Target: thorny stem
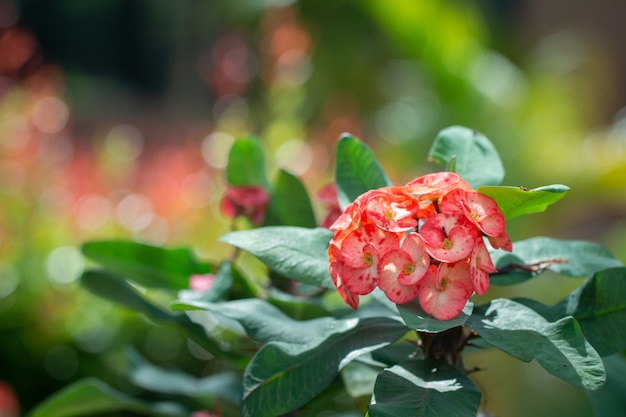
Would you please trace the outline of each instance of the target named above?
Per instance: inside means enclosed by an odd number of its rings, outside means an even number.
[[[562,264],[570,261],[566,258],[550,258],[540,261],[536,262],[532,264],[521,264],[514,262],[508,264],[498,270],[499,273],[510,272],[517,270],[527,271],[528,272],[535,273],[540,272],[546,269],[555,264]]]
[[[439,333],[417,332],[420,339],[418,343],[419,348],[424,358],[431,358],[439,361],[443,361],[462,370],[464,372],[468,373],[477,371],[477,369],[465,369],[462,359],[462,352],[465,347],[470,344],[471,339],[477,337],[477,334],[467,326],[458,326]]]

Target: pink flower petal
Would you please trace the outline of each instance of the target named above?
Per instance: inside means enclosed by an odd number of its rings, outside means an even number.
[[[472,229],[463,226],[467,223],[460,215],[454,214],[441,213],[425,221],[419,232],[420,235],[424,241],[427,252],[434,258],[443,262],[457,262],[468,257],[473,250],[476,233],[472,233]]]
[[[453,264],[442,263],[436,270],[432,265],[423,280],[418,284],[419,288],[419,301],[422,308],[428,313],[432,315],[439,320],[449,320],[457,316],[463,309],[473,290],[469,270],[469,264],[466,262],[460,262]]]

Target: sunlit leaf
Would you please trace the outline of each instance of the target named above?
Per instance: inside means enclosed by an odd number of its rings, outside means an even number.
[[[287,278],[307,284],[329,288],[335,288],[330,277],[327,251],[329,242],[333,234],[331,230],[320,228],[310,229],[297,227],[283,226],[270,226],[244,231],[232,232],[221,237],[220,241],[227,243],[244,250],[257,257],[271,269]]]
[[[160,417],[185,417],[189,416],[189,411],[174,403],[150,403],[141,401],[114,389],[103,382],[94,378],[88,378],[76,382],[62,389],[38,405],[29,413],[27,417],[67,417],[90,416],[116,412],[131,411],[143,416]]]
[[[344,133],[338,141],[336,149],[336,158],[335,175],[338,199],[341,207],[343,208],[362,194],[369,190],[391,185],[391,183],[378,163],[369,147],[354,137]]]
[[[270,202],[267,208],[265,222],[266,226],[276,225],[291,226],[314,228],[317,224],[308,194],[303,184],[298,178],[286,171],[281,169],[278,174],[271,192]]]
[[[484,185],[500,185],[504,177],[504,169],[499,154],[491,142],[482,134],[469,128],[458,126],[452,126],[440,131],[431,147],[428,155],[429,159],[444,166],[453,166],[456,172],[468,182],[474,188]]]
[[[240,138],[236,140],[230,149],[226,171],[226,178],[229,185],[238,186],[259,185],[268,188],[268,182],[265,167],[265,155],[259,139],[255,137],[250,136],[248,137]]]
[[[525,189],[520,187],[498,186],[482,186],[476,190],[481,193],[489,196],[495,200],[507,220],[521,215],[541,212],[545,211],[547,207],[553,204],[562,198],[570,191],[569,187],[558,184],[529,189]]]
[[[607,268],[621,266],[621,262],[617,259],[603,246],[589,241],[571,240],[573,241],[555,239],[544,237],[537,237],[513,243],[513,252],[509,253],[499,250],[490,252],[498,273],[490,275],[490,280],[493,285],[509,285],[525,281],[547,270],[569,277],[581,277],[588,276],[597,271]]]
[[[209,271],[209,266],[198,261],[188,248],[167,249],[136,242],[115,240],[117,241],[94,241],[83,244],[82,251],[85,256],[112,271],[147,288],[157,287],[176,290],[188,288],[190,275],[194,274],[205,273]]]
[[[384,370],[377,378],[374,390],[374,401],[368,411],[370,417],[475,417],[480,403],[481,394],[474,385],[461,370],[446,364],[429,360],[421,360],[413,359]]]
[[[496,299],[485,305],[477,307],[465,324],[478,333],[485,341],[516,358],[526,362],[536,359],[548,372],[574,385],[593,390],[599,389],[605,381],[605,373],[601,358],[594,348],[585,338],[579,324],[570,315],[554,322],[549,322],[542,316],[523,304],[508,299]]]
[[[313,343],[304,344],[300,343],[271,342],[264,345],[253,358],[246,369],[244,376],[244,390],[242,412],[243,417],[271,417],[284,414],[306,403],[319,394],[337,375],[340,370],[352,360],[359,356],[389,344],[403,336],[408,329],[401,323],[387,318],[372,318],[368,319],[357,319],[337,320],[336,327],[330,327],[324,332],[317,335],[318,340]]]

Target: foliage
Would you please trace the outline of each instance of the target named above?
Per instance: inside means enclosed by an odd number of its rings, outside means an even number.
[[[570,277],[589,277],[579,289],[552,307],[531,299],[493,298],[481,305],[469,300],[459,315],[449,320],[439,320],[427,313],[416,300],[398,306],[378,290],[364,296],[359,310],[348,309],[339,297],[329,271],[328,247],[334,232],[312,225],[308,210],[312,205],[303,185],[296,177],[281,171],[273,184],[267,184],[262,147],[252,138],[235,142],[227,170],[230,186],[260,185],[269,189],[272,200],[268,207],[269,225],[233,231],[219,239],[235,248],[231,256],[211,264],[196,260],[189,250],[157,248],[130,242],[88,242],[82,252],[101,267],[84,272],[81,282],[89,291],[165,325],[182,329],[189,338],[209,352],[215,373],[200,378],[178,371],[159,369],[132,351],[127,357],[129,379],[152,395],[138,399],[93,380],[81,381],[56,394],[31,413],[32,417],[43,415],[76,416],[109,410],[131,410],[154,416],[176,416],[202,409],[214,414],[270,417],[292,412],[298,416],[313,416],[324,410],[326,416],[476,416],[481,406],[481,395],[462,359],[469,344],[496,348],[524,362],[535,360],[549,373],[569,383],[597,393],[590,396],[599,411],[606,398],[613,398],[617,385],[611,380],[605,392],[606,373],[602,357],[626,349],[626,341],[619,330],[624,324],[626,268],[604,248],[592,242],[561,240],[539,237],[513,243],[512,252],[490,251],[498,272],[490,274],[493,285],[508,285],[536,277],[547,271]],[[458,125],[440,132],[428,156],[469,179],[472,186],[495,199],[507,218],[542,211],[565,195],[569,188],[559,185],[527,190],[499,185],[505,175],[499,156],[488,138]],[[337,204],[344,208],[368,190],[391,185],[367,145],[347,134],[337,142],[336,168]],[[185,279],[198,274],[213,274],[213,286],[203,292],[185,289]],[[166,292],[167,300],[152,298],[155,289]]]

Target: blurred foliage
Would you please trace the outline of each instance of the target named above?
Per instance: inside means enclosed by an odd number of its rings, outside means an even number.
[[[0,0],[0,352],[6,360],[0,378],[13,387],[25,412],[55,390],[81,377],[96,375],[122,388],[129,385],[118,375],[120,347],[133,344],[155,363],[175,365],[202,377],[202,354],[180,335],[157,332],[149,321],[138,319],[79,290],[75,282],[86,264],[76,247],[86,239],[129,237],[159,245],[189,245],[202,257],[227,255],[228,247],[216,241],[230,226],[217,207],[223,188],[226,154],[235,137],[256,133],[270,151],[268,173],[280,167],[301,178],[313,195],[331,179],[332,152],[337,136],[346,131],[364,139],[374,149],[393,182],[400,183],[432,169],[421,157],[442,126],[464,124],[484,133],[494,142],[507,168],[504,184],[531,188],[548,183],[566,183],[573,191],[547,215],[512,220],[509,232],[516,240],[539,234],[562,238],[585,238],[605,243],[621,260],[626,259],[625,219],[626,115],[607,106],[612,84],[608,58],[601,48],[574,32],[556,32],[530,47],[518,41],[511,3],[430,0],[386,2],[380,0],[327,2],[275,0],[229,2],[107,1],[75,1]],[[503,296],[538,294],[541,302],[555,302],[574,288],[547,278],[504,290]],[[518,399],[489,397],[500,414],[513,415],[529,398],[523,394]],[[520,379],[537,377],[526,368],[515,371]],[[579,395],[574,402],[585,416],[588,405]],[[557,393],[545,391],[532,401],[539,403]],[[315,210],[320,219],[321,207],[314,200]]]

